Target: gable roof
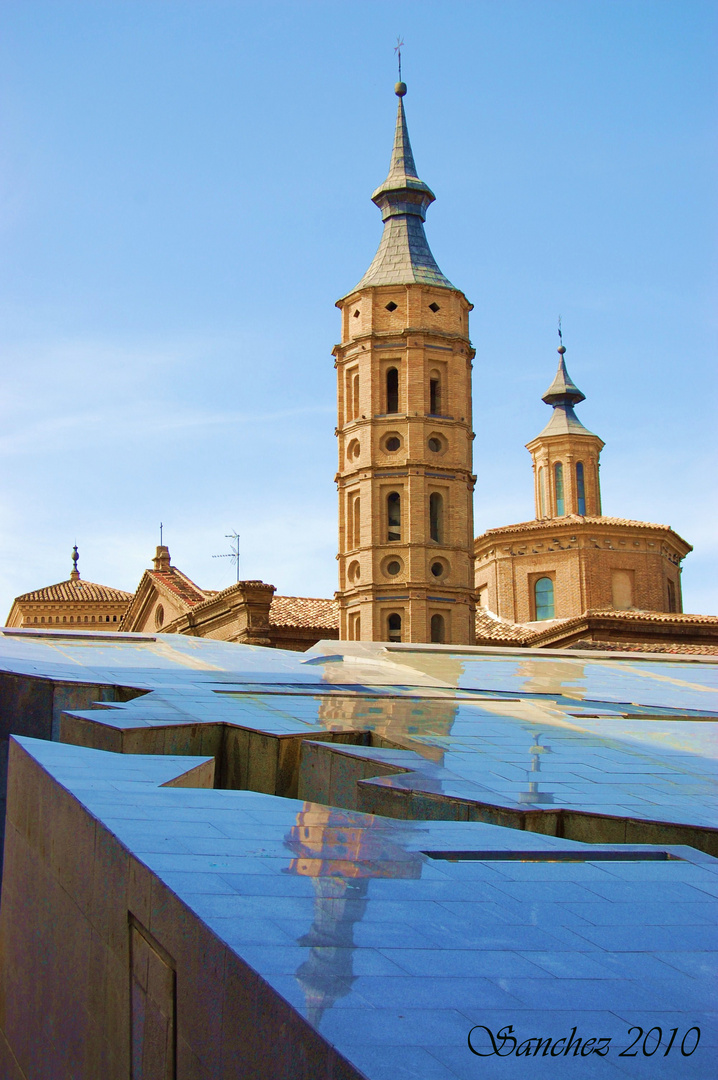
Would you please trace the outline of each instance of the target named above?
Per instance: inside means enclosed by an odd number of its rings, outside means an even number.
[[[202,590],[176,567],[170,566],[169,570],[147,570],[146,575],[153,581],[169,590],[186,608],[202,602],[215,593],[209,593]]]

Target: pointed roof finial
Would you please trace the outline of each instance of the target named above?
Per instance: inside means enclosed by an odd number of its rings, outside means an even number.
[[[418,176],[410,142],[403,99],[407,91],[406,84],[401,81],[395,84],[395,93],[399,97],[394,140],[389,170],[386,180],[372,195],[372,200],[382,213],[384,231],[381,242],[370,268],[353,291],[371,286],[418,283],[454,289],[453,285],[441,272],[430,250],[424,231],[424,223],[428,206],[436,200],[433,192]],[[398,53],[402,43],[396,45]]]
[[[585,395],[569,377],[564,358],[566,349],[563,343],[561,320],[559,315],[558,332],[560,343],[558,347],[559,359],[558,369],[552,383],[541,399],[554,408],[551,418],[539,437],[571,433],[585,435],[593,434],[584,426],[574,412],[574,406],[585,399]]]
[[[406,93],[406,88],[402,81],[401,58],[401,50],[404,45],[404,42],[401,36],[397,36],[397,45],[394,47],[394,51],[397,56],[398,64],[398,74],[399,80],[395,87],[395,91],[399,97]],[[399,87],[403,87],[403,91],[400,91]]]
[[[76,581],[80,579],[80,574],[78,568],[79,553],[76,543],[73,547],[72,559],[73,567],[70,577],[70,581]]]
[[[558,329],[559,345],[557,350],[560,358],[557,373],[551,385],[541,399],[546,403],[555,406],[559,404],[566,404],[572,406],[584,400],[585,396],[573,382],[568,374],[564,358],[566,351],[563,341],[561,315],[558,319]]]

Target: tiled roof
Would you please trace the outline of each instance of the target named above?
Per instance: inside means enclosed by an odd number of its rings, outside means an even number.
[[[76,580],[69,579],[62,582],[18,596],[15,602],[45,602],[49,601],[60,602],[120,602],[129,603],[132,599],[134,594],[80,579]]]
[[[495,642],[509,642],[521,644],[528,643],[535,635],[535,631],[521,624],[517,624],[501,618],[482,608],[478,608],[476,612],[475,621],[476,638],[478,643],[488,640]]]
[[[558,528],[569,527],[573,528],[580,525],[589,525],[595,528],[614,527],[627,527],[650,530],[657,530],[674,531],[668,525],[604,516],[589,516],[567,515],[559,518],[527,521],[489,529],[478,537],[477,541],[484,538],[541,529],[547,531],[554,531]]]
[[[567,515],[558,518],[544,519],[536,519],[498,527],[486,530],[483,535],[488,535],[531,530],[538,528],[554,529],[561,526],[583,524],[603,524],[611,526],[626,526],[656,529],[669,529],[667,525],[603,516],[592,516]]]
[[[674,613],[651,611],[636,609],[609,609],[607,610],[592,610],[579,618],[589,617],[618,619],[630,621],[647,621],[678,625],[707,625],[718,626],[718,616],[686,613]]]
[[[171,567],[166,571],[148,570],[147,574],[156,581],[162,584],[173,593],[185,604],[190,607],[202,602],[207,598],[207,594],[200,590],[194,583],[175,567]]]
[[[705,626],[718,628],[718,616],[672,613],[626,609],[591,610],[577,616],[538,623],[515,623],[502,619],[483,609],[477,609],[475,623],[477,644],[488,641],[513,642],[523,645],[537,645],[557,634],[563,635],[587,622],[609,621],[614,624],[652,624],[664,631],[674,627],[677,631]],[[625,644],[627,651],[679,651],[695,652],[704,650],[708,652],[718,651],[711,645],[692,646],[688,644],[674,645],[667,643],[654,646],[650,642],[638,649],[639,643],[610,643],[598,642],[590,645],[591,648],[602,648],[605,643],[607,648],[622,650]]]
[[[551,637],[556,632],[565,633],[587,621],[596,622],[601,621],[605,622],[643,625],[650,623],[663,630],[673,627],[678,631],[704,626],[718,628],[718,616],[684,614],[628,609],[610,609],[606,610],[590,610],[578,616],[547,622],[543,628],[540,624],[532,624],[534,642]]]
[[[661,643],[580,640],[566,647],[573,650],[585,650],[619,652],[629,652],[675,654],[718,655],[718,642],[714,645],[703,645],[665,642]]]
[[[337,601],[331,599],[279,596],[275,595],[272,600],[270,610],[270,625],[302,628],[336,630],[339,626],[339,606]]]
[[[258,580],[245,580],[241,582],[234,583],[222,590],[203,590],[203,600],[193,608],[194,613],[204,611],[213,607],[214,602],[223,603],[233,598],[237,593],[241,593],[245,587],[255,588],[259,587],[266,590],[273,590],[274,586],[268,584]]]

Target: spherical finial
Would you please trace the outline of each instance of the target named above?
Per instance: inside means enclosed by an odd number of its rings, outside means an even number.
[[[557,351],[562,357],[565,354],[566,350],[565,345],[564,347],[562,343],[558,348]]]
[[[401,98],[406,95],[407,91],[407,87],[405,83],[400,81],[395,84],[395,94]]]

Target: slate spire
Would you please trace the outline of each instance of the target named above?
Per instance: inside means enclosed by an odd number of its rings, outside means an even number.
[[[382,213],[384,232],[373,263],[355,289],[373,286],[417,283],[452,288],[452,284],[441,272],[430,250],[424,231],[426,209],[435,199],[433,192],[418,176],[409,137],[403,98],[406,93],[406,83],[400,82],[395,85],[395,92],[399,99],[394,142],[388,176],[382,185],[372,194],[372,200]]]
[[[553,405],[558,404],[564,404],[575,405],[585,400],[585,396],[573,382],[568,374],[564,357],[567,348],[561,344],[557,349],[560,358],[556,375],[551,385],[542,398],[545,403]]]
[[[562,342],[557,350],[559,354],[559,362],[557,371],[553,381],[542,398],[545,403],[553,406],[553,413],[550,421],[539,437],[548,435],[572,433],[589,435],[593,434],[586,429],[574,412],[573,406],[585,400],[585,396],[572,380],[567,370],[564,357],[566,349]]]

